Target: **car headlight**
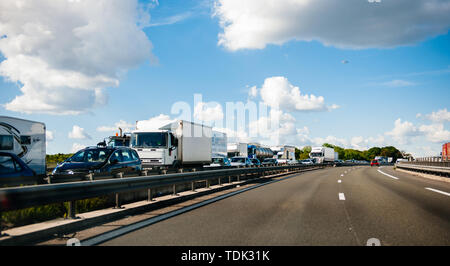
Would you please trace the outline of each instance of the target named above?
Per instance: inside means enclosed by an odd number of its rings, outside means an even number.
[[[72,175],[75,173],[71,170],[70,170],[66,172],[68,173],[66,174]]]

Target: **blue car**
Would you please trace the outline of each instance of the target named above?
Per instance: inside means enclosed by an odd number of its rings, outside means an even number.
[[[120,172],[123,175],[140,175],[142,168],[142,163],[136,151],[130,148],[124,147],[96,146],[98,147],[89,147],[81,150],[57,166],[53,171],[51,176],[56,179],[62,177],[81,176],[85,176],[88,174],[112,176],[118,176]]]
[[[6,152],[0,152],[0,186],[11,185],[30,184],[39,182],[38,177],[34,171],[24,162],[16,155],[12,153]]]

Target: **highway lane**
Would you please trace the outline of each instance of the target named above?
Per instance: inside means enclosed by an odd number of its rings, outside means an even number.
[[[444,191],[450,191],[450,184],[411,177],[404,173],[400,174],[385,166],[381,170],[400,179],[394,179],[380,173],[377,167],[362,167],[346,167],[332,168],[300,174],[288,179],[257,188],[160,222],[106,242],[102,245],[227,245],[231,246],[262,245],[365,245],[369,238],[378,238],[382,245],[450,245],[450,197],[423,188],[432,186]]]

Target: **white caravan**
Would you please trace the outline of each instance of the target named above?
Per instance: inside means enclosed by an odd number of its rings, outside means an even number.
[[[0,151],[13,153],[23,160],[37,175],[46,175],[46,128],[44,123],[26,120],[18,118],[4,116],[0,116]]]

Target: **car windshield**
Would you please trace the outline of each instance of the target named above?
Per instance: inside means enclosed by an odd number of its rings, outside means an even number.
[[[245,158],[233,158],[232,157],[231,162],[234,162],[245,163]]]
[[[264,162],[273,162],[276,160],[272,159],[264,159]]]
[[[321,157],[322,155],[322,153],[311,153],[311,157]]]
[[[214,163],[221,163],[225,160],[222,158],[213,158],[212,161]]]
[[[113,151],[109,149],[89,149],[87,150],[82,150],[78,152],[67,160],[67,162],[75,162],[94,163],[100,163],[105,161],[111,153]]]
[[[134,148],[157,148],[166,147],[167,145],[167,133],[161,132],[153,132],[149,133],[135,133],[132,135],[131,146]]]

